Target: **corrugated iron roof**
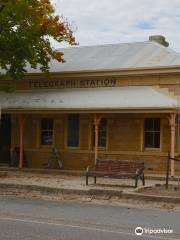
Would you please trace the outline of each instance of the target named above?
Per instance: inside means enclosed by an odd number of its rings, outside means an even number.
[[[175,109],[178,105],[178,101],[174,98],[165,94],[157,89],[149,86],[130,86],[126,87],[117,87],[97,88],[75,89],[65,89],[46,91],[39,90],[35,91],[19,92],[8,93],[0,92],[0,104],[2,109],[16,109],[37,110],[41,109],[44,110],[48,109],[67,110],[96,110],[107,110],[140,109]]]
[[[145,41],[147,42],[128,43],[112,44],[95,46],[79,47],[75,47],[65,48],[59,49],[64,53],[64,57],[66,61],[65,63],[59,63],[56,61],[52,61],[50,65],[50,72],[56,72],[93,71],[98,70],[102,71],[105,70],[122,69],[126,68],[131,69],[141,68],[164,67],[168,67],[178,65],[180,66],[180,54],[176,52],[171,49],[164,46],[153,41]],[[37,69],[28,69],[28,72],[35,73],[41,72]]]

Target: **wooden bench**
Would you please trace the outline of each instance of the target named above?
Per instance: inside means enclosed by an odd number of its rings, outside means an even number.
[[[90,177],[94,177],[94,183],[96,183],[96,178],[99,177],[104,177],[122,179],[127,179],[131,178],[135,180],[135,187],[137,187],[139,178],[141,180],[143,185],[145,185],[144,168],[144,162],[137,161],[121,160],[104,160],[98,159],[94,170],[89,170],[89,167],[87,168],[86,173],[86,185],[88,185],[88,178]]]

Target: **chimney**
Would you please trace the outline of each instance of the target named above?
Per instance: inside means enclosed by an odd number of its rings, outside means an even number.
[[[151,35],[153,36],[149,36],[149,41],[153,41],[162,45],[166,47],[170,46],[169,45],[169,43],[167,42],[165,37],[161,35]]]

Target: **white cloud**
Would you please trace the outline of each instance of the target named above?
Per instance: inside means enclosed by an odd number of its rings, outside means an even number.
[[[165,36],[170,43],[170,47],[180,52],[180,36],[179,32],[180,26],[180,0],[103,0],[99,1],[95,0],[51,0],[56,4],[57,14],[63,14],[75,26],[78,28],[75,34],[78,42],[82,45],[90,45],[112,43],[123,42],[144,41],[148,40],[149,35],[156,34],[161,34]]]

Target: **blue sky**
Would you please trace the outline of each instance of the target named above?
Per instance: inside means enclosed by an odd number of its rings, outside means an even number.
[[[59,15],[64,15],[72,25],[75,31],[76,38],[80,45],[95,45],[111,43],[132,42],[139,42],[148,40],[149,35],[159,34],[165,36],[170,45],[170,47],[179,52],[180,52],[180,0],[100,0],[102,1],[94,0],[51,0],[56,6],[56,10]],[[61,46],[54,43],[55,47],[61,47]]]

